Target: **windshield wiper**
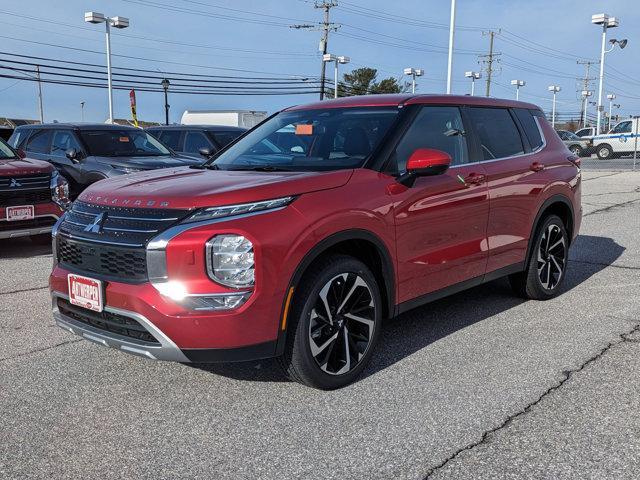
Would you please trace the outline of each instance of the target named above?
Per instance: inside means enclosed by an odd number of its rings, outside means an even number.
[[[262,166],[249,166],[241,168],[234,168],[229,170],[238,171],[251,171],[266,172],[289,171],[293,171],[287,168],[270,165],[264,165]]]

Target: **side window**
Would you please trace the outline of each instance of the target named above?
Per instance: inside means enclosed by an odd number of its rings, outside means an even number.
[[[25,149],[27,152],[40,153],[44,154],[49,153],[49,148],[51,137],[51,130],[41,130],[32,134],[26,145]]]
[[[629,133],[631,132],[631,128],[632,122],[630,121],[626,121],[618,124],[613,128],[612,133]]]
[[[65,156],[65,152],[70,148],[74,148],[78,150],[81,150],[80,146],[74,135],[72,131],[66,130],[55,130],[53,136],[53,140],[51,146],[51,155],[61,156]]]
[[[522,141],[520,134],[512,117],[508,110],[504,108],[495,108],[473,107],[468,110],[471,119],[478,134],[484,159],[489,160],[503,158],[523,154],[524,150]]]
[[[186,134],[185,141],[184,152],[191,153],[199,153],[199,149],[205,147],[212,148],[211,144],[204,134],[202,132],[192,131],[188,131]]]
[[[543,140],[538,126],[536,120],[529,110],[517,108],[513,110],[520,123],[529,142],[531,149],[535,150],[539,148],[543,145]],[[564,132],[562,132],[563,136]]]
[[[468,152],[467,143],[460,111],[457,107],[441,106],[425,106],[420,111],[398,145],[395,152],[397,172],[405,172],[407,160],[417,148],[428,148],[440,150],[448,153],[452,159],[452,166],[468,163]]]
[[[173,150],[178,151],[182,151],[180,143],[182,132],[179,130],[165,130],[163,131],[151,131],[150,133],[160,139],[161,142]]]
[[[230,143],[238,137],[243,132],[210,132],[210,136],[211,134],[217,143],[218,142],[221,147],[223,147]]]
[[[562,131],[559,131],[558,133],[559,137],[563,140],[568,140],[568,136],[566,132]]]

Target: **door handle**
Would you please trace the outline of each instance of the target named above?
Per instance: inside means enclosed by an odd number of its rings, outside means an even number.
[[[482,174],[477,174],[473,173],[464,178],[465,184],[469,184],[478,185],[484,183],[486,179],[486,175]]]
[[[534,172],[537,172],[541,171],[545,169],[545,165],[541,163],[537,162],[533,162],[530,166],[530,170]]]

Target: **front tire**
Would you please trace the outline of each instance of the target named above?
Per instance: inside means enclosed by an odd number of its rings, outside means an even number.
[[[280,362],[289,378],[318,389],[329,390],[339,388],[349,384],[357,378],[370,360],[379,336],[382,315],[380,291],[374,276],[366,265],[353,257],[342,255],[335,255],[319,262],[303,278],[297,290],[289,317],[289,325],[285,350]]]
[[[537,231],[526,270],[509,276],[510,283],[515,293],[523,298],[539,300],[547,300],[557,296],[565,279],[568,260],[569,239],[565,225],[557,215],[550,215],[544,219]]]
[[[584,153],[583,149],[579,146],[581,145],[571,145],[569,148],[570,151],[575,155],[579,157],[582,157]]]
[[[605,160],[613,158],[614,154],[614,153],[611,146],[607,144],[603,144],[598,146],[596,151],[597,155],[600,160]]]

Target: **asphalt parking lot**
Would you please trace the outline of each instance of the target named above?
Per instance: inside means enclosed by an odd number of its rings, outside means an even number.
[[[33,247],[28,240],[0,245],[0,478],[279,478],[329,479],[514,478],[637,478],[640,465],[640,245],[640,172],[584,171],[583,202],[585,213],[580,237],[573,247],[565,293],[549,302],[525,302],[512,296],[505,280],[496,281],[404,314],[385,325],[377,356],[359,382],[336,392],[320,392],[283,380],[274,362],[199,367],[151,362],[81,340],[53,325],[46,281],[52,259],[47,247]]]

